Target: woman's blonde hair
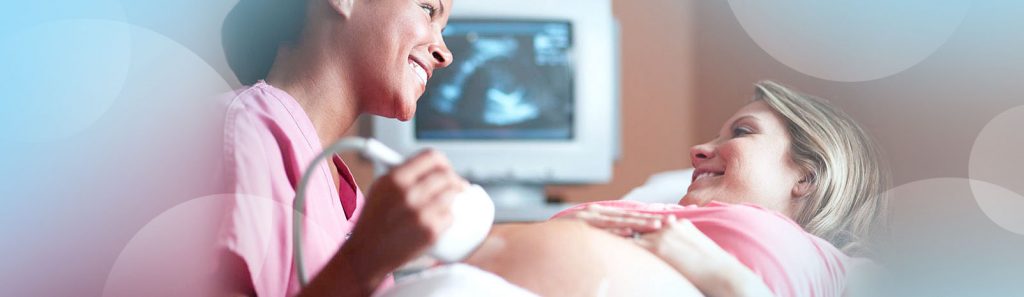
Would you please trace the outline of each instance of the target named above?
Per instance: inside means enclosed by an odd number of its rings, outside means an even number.
[[[879,149],[865,132],[851,117],[820,99],[799,93],[772,81],[761,81],[756,84],[754,101],[763,101],[784,119],[791,142],[791,158],[806,174],[806,181],[811,183],[808,193],[801,200],[792,218],[808,232],[827,240],[847,253],[861,254],[866,252],[866,242],[882,223],[887,202],[882,195],[889,185],[889,176]]]

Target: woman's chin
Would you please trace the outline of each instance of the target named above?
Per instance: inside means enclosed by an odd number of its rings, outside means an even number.
[[[711,199],[703,199],[702,195],[697,194],[699,193],[688,192],[677,204],[685,206],[692,205],[702,206],[708,203]]]

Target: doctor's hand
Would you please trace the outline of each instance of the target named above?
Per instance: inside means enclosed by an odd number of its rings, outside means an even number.
[[[625,237],[631,236],[635,233],[646,233],[658,230],[662,227],[664,218],[662,215],[650,214],[594,204],[589,204],[587,207],[560,217],[560,219],[577,219],[588,223],[590,226],[608,231],[614,234]]]
[[[386,275],[400,266],[424,253],[452,223],[451,206],[454,196],[462,191],[468,183],[454,172],[448,160],[439,152],[428,150],[411,158],[405,163],[394,168],[385,175],[377,179],[370,189],[364,208],[349,240],[344,244],[340,253],[347,254],[355,273],[371,276],[367,283],[377,286]]]
[[[672,266],[690,281],[707,296],[772,296],[772,292],[764,283],[762,279],[732,255],[727,252],[697,228],[688,220],[678,220],[673,216],[668,216],[663,220],[664,227],[657,231],[643,234],[635,238],[635,242],[659,257]]]

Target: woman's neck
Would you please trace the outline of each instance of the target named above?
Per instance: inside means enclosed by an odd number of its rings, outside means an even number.
[[[337,70],[343,68],[318,46],[314,45],[300,46],[281,46],[271,70],[266,79],[269,84],[286,92],[298,102],[313,124],[323,147],[331,145],[343,136],[355,122],[359,114],[358,102],[348,82]]]

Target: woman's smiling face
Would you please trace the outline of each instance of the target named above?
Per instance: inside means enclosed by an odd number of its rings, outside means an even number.
[[[782,118],[761,101],[755,101],[745,106],[735,113],[725,124],[716,138],[709,142],[692,147],[690,153],[693,165],[695,169],[692,182],[685,197],[679,203],[685,205],[695,204],[703,205],[713,200],[730,203],[753,203],[792,216],[794,198],[802,196],[805,190],[804,174],[792,160],[790,153],[790,137]]]

